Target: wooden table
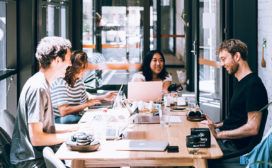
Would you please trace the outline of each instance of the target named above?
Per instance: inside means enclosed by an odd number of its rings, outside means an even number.
[[[180,115],[182,121],[181,123],[169,124],[169,126],[163,126],[159,124],[132,124],[128,127],[127,131],[127,139],[140,139],[163,140],[167,140],[170,145],[175,145],[179,146],[179,153],[157,152],[133,151],[119,151],[115,150],[115,145],[116,141],[106,141],[102,143],[98,151],[94,152],[81,152],[71,151],[67,148],[65,144],[62,144],[60,148],[55,155],[62,160],[72,160],[72,166],[77,168],[82,167],[108,167],[131,166],[193,166],[198,168],[203,168],[207,167],[207,159],[215,159],[224,156],[214,137],[211,137],[211,148],[201,148],[197,155],[189,154],[189,153],[186,147],[186,136],[190,134],[190,128],[205,127],[205,126],[196,122],[191,122],[186,120],[186,116]]]

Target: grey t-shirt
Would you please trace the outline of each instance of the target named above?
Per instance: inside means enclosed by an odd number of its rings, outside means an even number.
[[[12,164],[17,164],[21,162],[35,159],[42,158],[42,151],[43,147],[33,147],[30,140],[28,127],[28,123],[32,123],[41,122],[43,125],[43,131],[49,133],[55,133],[55,127],[54,123],[52,105],[50,95],[50,87],[48,83],[45,78],[44,74],[42,72],[38,72],[30,78],[28,79],[23,88],[19,99],[17,111],[17,115],[13,134],[12,139],[10,158]]]

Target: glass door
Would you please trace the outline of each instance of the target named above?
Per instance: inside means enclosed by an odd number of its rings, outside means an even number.
[[[128,63],[140,63],[142,58],[143,34],[143,13],[144,9],[143,5],[143,1],[136,1],[130,0],[120,1],[104,0],[100,1],[96,0],[91,1],[87,0],[83,0],[83,49],[89,53],[98,53],[102,54],[106,62],[113,63]]]
[[[39,36],[38,38],[40,39],[46,36],[60,36],[68,39],[69,31],[68,27],[69,23],[69,1],[67,0],[62,0],[48,1],[40,0],[38,1],[39,11],[39,30],[38,34]]]
[[[141,64],[144,51],[148,46],[148,51],[152,43],[145,45],[147,41],[149,42],[151,27],[148,19],[152,16],[152,12],[146,12],[149,11],[153,11],[151,2],[143,0],[125,0],[121,1],[107,0],[83,0],[83,50],[87,52],[91,63],[97,64],[101,63],[105,63],[110,70],[103,70],[99,84],[95,87],[107,86],[114,87],[129,81],[132,75],[140,65]]]
[[[219,44],[222,40],[222,18],[221,5],[222,1],[214,0],[193,0],[193,5],[192,27],[192,35],[193,39],[192,44],[192,52],[194,56],[195,68],[195,89],[198,100],[202,110],[210,116],[211,116],[213,120],[218,121],[222,118],[221,114],[222,100],[222,69],[220,66],[218,57],[216,54],[216,49]],[[194,7],[199,6],[196,8]]]

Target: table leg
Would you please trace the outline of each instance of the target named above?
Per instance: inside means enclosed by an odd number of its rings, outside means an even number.
[[[71,167],[74,168],[84,168],[85,162],[84,160],[72,160]]]
[[[207,168],[208,167],[207,162],[207,160],[205,159],[194,159],[194,162],[193,160],[194,163],[193,162],[194,166],[196,168]]]

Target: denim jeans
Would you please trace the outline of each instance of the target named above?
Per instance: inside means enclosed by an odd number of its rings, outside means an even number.
[[[69,114],[71,115],[62,116],[64,117],[59,116],[55,116],[55,123],[64,124],[71,124],[78,123],[79,119],[80,121],[81,115],[77,114]]]

